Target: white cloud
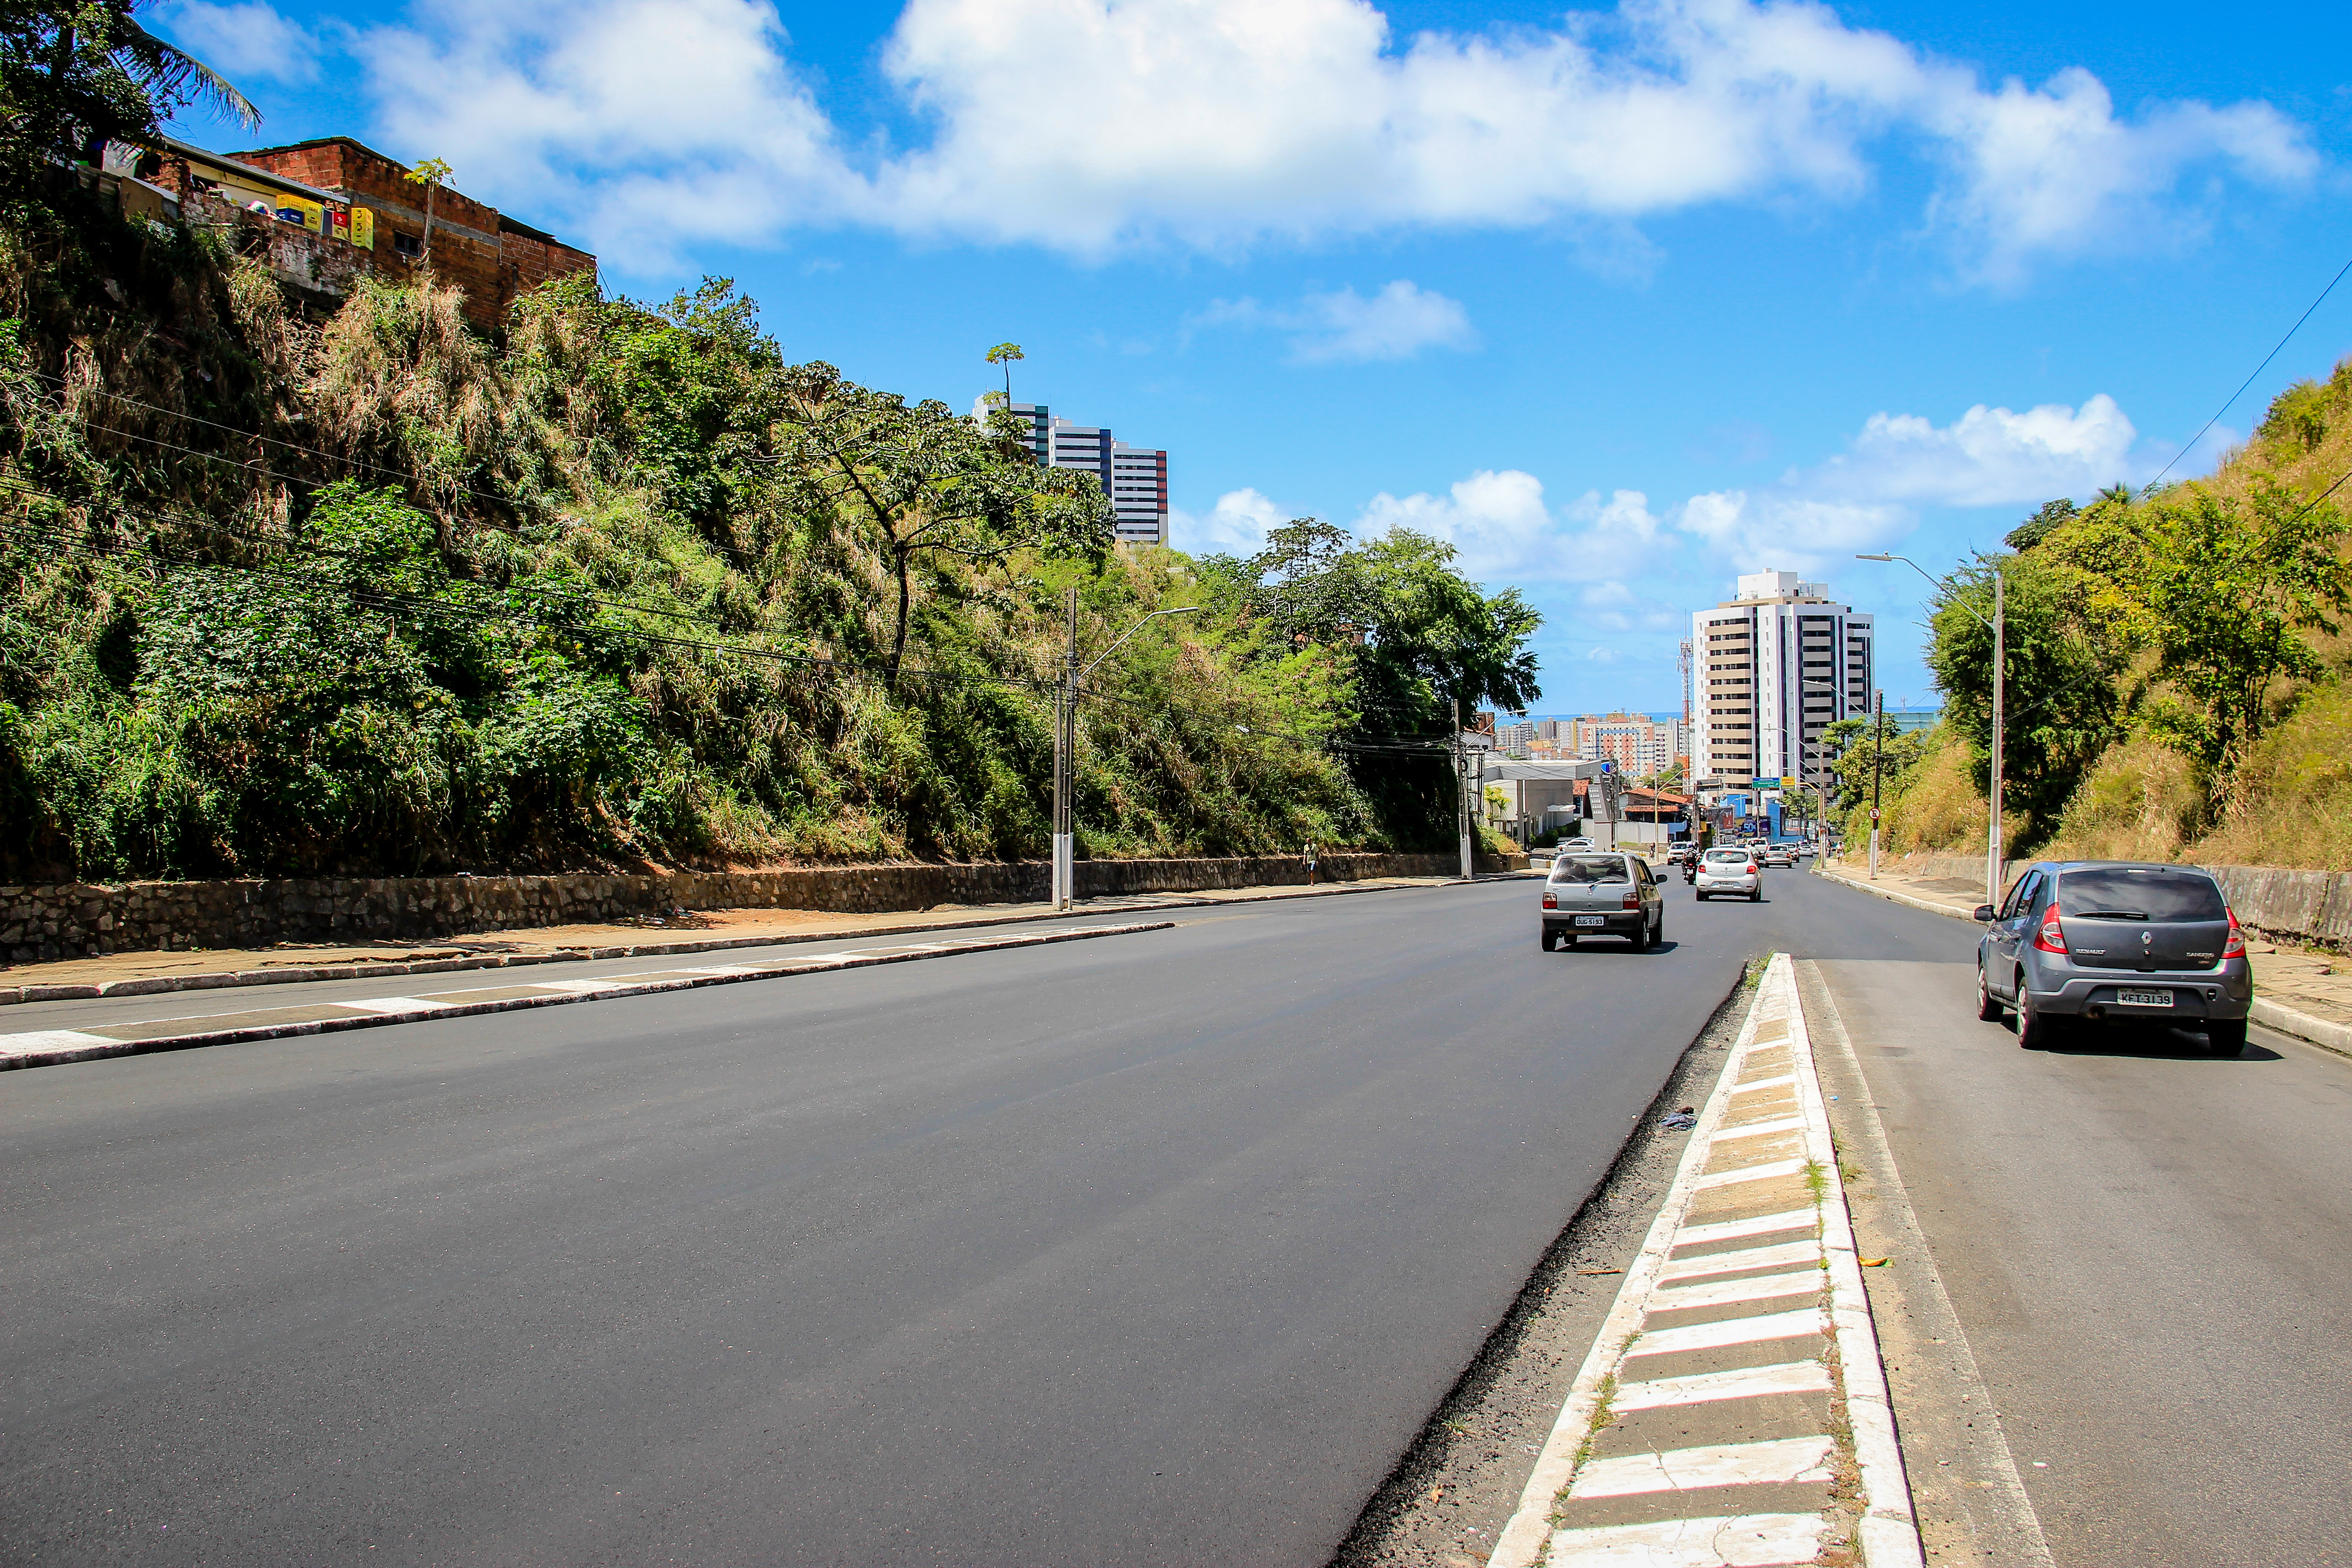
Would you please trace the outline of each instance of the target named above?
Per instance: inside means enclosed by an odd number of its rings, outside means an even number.
[[[1971,507],[2036,504],[2060,495],[2084,497],[2105,485],[2134,477],[2147,465],[2130,454],[2137,431],[2110,396],[2100,393],[2077,408],[2048,404],[2019,413],[1979,404],[1946,426],[1916,416],[1879,413],[1869,419],[1848,450],[1809,470],[1793,470],[1771,487],[1694,495],[1683,507],[1676,526],[1705,540],[1747,571],[1774,565],[1803,571],[1901,537],[1916,521],[1915,506]]]
[[[765,0],[598,0],[556,8],[518,0],[423,0],[405,25],[361,33],[352,46],[370,68],[383,132],[404,155],[446,158],[459,187],[505,206],[578,226],[597,247],[625,266],[666,266],[691,241],[772,242],[785,227],[865,216],[873,211],[867,186],[845,163],[825,114],[784,58],[785,33]]]
[[[1349,287],[1334,291],[1307,293],[1296,310],[1273,310],[1252,299],[1216,300],[1191,319],[1192,327],[1227,325],[1272,328],[1291,334],[1291,358],[1302,363],[1407,360],[1428,347],[1471,348],[1478,340],[1462,303],[1405,279],[1394,279],[1368,299]]]
[[[1558,226],[1591,233],[1706,203],[1852,199],[1869,188],[1880,145],[1917,142],[1946,174],[1927,224],[1958,247],[1968,275],[2002,283],[2036,258],[2123,243],[2200,174],[2277,184],[2308,181],[2319,166],[2304,130],[2264,104],[2160,103],[2120,116],[2099,81],[2081,70],[1999,88],[1805,0],[1624,0],[1611,13],[1572,12],[1559,27],[1397,36],[1368,0],[908,0],[885,51],[885,69],[926,129],[920,145],[845,147],[801,71],[770,0],[592,0],[557,8],[509,0],[422,0],[404,23],[354,34],[386,135],[402,147],[448,158],[486,194],[559,215],[622,258],[658,258],[698,237],[755,244],[807,226],[843,224],[1099,256],[1140,244],[1213,249],[1400,228]],[[1323,342],[1335,357],[1386,351],[1378,330],[1351,337],[1344,294]],[[1354,301],[1368,321],[1409,318],[1378,297]]]
[[[178,0],[160,10],[159,24],[173,41],[234,82],[269,80],[290,84],[314,81],[320,73],[320,43],[312,34],[261,0],[222,5],[202,0]]]
[[[1290,515],[1255,488],[1244,488],[1222,495],[1207,515],[1196,515],[1177,508],[1171,508],[1170,542],[1172,548],[1196,554],[1221,552],[1247,555],[1263,548],[1268,532],[1290,520]]]
[[[1400,525],[1445,540],[1458,547],[1462,568],[1475,580],[1493,583],[1557,582],[1601,584],[1638,574],[1656,563],[1659,525],[1642,492],[1620,489],[1605,500],[1596,491],[1587,493],[1557,512],[1545,501],[1543,483],[1527,471],[1483,469],[1453,485],[1444,496],[1419,493],[1401,498],[1383,491],[1367,503],[1354,527],[1359,533],[1376,534]]]

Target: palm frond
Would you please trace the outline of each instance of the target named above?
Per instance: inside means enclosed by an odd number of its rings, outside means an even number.
[[[195,57],[126,19],[123,36],[116,45],[117,59],[163,110],[163,99],[176,104],[197,103],[235,118],[249,132],[260,126],[261,111],[228,80]]]

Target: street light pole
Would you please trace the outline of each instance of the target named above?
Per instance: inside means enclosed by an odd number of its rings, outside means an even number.
[[[1991,700],[1992,732],[1991,743],[1989,838],[1987,861],[1988,903],[1999,904],[2003,882],[2002,784],[2004,742],[2005,626],[2004,580],[1997,562],[1993,563],[1994,616],[1990,620],[1964,605],[1958,606],[1989,628],[1995,641]],[[1902,562],[1940,588],[1945,583],[1908,558],[1887,552],[1860,553],[1856,558],[1883,563]]]
[[[1074,786],[1076,714],[1081,682],[1147,624],[1162,616],[1198,613],[1201,605],[1182,606],[1147,613],[1084,668],[1079,666],[1076,587],[1067,590],[1068,649],[1064,676],[1056,689],[1055,787],[1053,834],[1052,900],[1056,911],[1070,910],[1074,902]]]
[[[1874,693],[1874,763],[1869,845],[1869,879],[1874,881],[1877,879],[1880,847],[1881,790],[1883,776],[1884,694],[1883,688]]]
[[[1468,754],[1463,737],[1465,732],[1463,700],[1457,697],[1455,707],[1456,728],[1454,743],[1459,804],[1458,820],[1461,879],[1466,883],[1475,879]]]

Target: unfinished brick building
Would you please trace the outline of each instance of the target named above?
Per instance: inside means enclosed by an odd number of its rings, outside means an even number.
[[[236,214],[238,221],[270,224],[270,264],[300,287],[338,295],[360,270],[406,280],[425,266],[425,187],[406,179],[407,167],[347,137],[331,137],[280,147],[217,154],[168,138],[158,152],[141,148],[134,183],[173,201],[189,221],[219,222]],[[429,263],[439,279],[464,289],[467,319],[486,331],[499,327],[518,296],[551,279],[596,268],[596,258],[445,185],[435,192]],[[285,255],[290,245],[309,247],[302,256]]]

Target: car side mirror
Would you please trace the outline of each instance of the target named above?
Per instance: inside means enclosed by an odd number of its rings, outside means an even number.
[[[1979,923],[1989,923],[1995,919],[1996,911],[1994,906],[1988,904],[1976,906],[1970,918]]]

